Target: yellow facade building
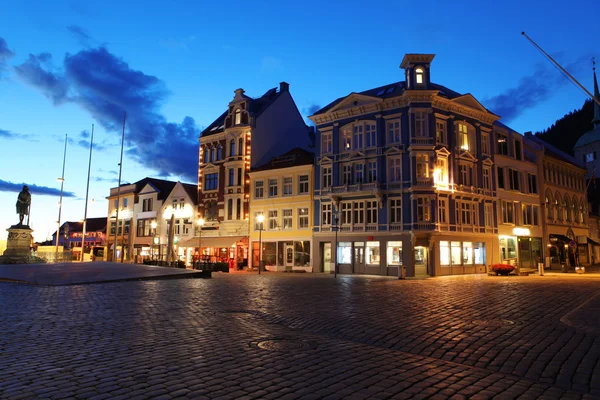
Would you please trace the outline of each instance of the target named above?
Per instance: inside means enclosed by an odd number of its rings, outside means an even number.
[[[296,148],[278,157],[273,158],[270,162],[251,170],[249,175],[251,182],[250,211],[250,240],[251,256],[249,262],[251,268],[258,269],[262,257],[265,271],[301,271],[312,272],[313,183],[313,167],[314,155],[300,148]]]

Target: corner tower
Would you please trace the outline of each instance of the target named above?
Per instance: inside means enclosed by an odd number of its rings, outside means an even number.
[[[430,89],[431,84],[430,73],[430,65],[436,54],[406,54],[399,67],[405,70],[406,89],[409,90]]]

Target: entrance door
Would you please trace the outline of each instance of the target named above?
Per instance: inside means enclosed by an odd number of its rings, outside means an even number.
[[[427,252],[425,247],[420,246],[416,246],[414,251],[415,265],[415,275],[427,275]]]
[[[536,268],[536,265],[534,265],[532,252],[531,249],[531,243],[529,238],[519,238],[519,253],[520,269],[529,269]]]
[[[364,246],[364,242],[354,242],[354,273],[361,274],[365,274],[365,269]]]
[[[331,243],[323,243],[323,272],[327,273],[332,271],[331,263],[332,259],[331,248]]]
[[[293,269],[294,261],[294,249],[293,245],[286,245],[285,248],[285,266],[287,271],[291,271]]]

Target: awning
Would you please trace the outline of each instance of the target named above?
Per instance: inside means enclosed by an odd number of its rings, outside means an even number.
[[[203,248],[208,247],[225,248],[233,246],[237,242],[246,237],[243,236],[235,236],[213,237],[205,237],[203,236],[201,240],[201,244]],[[200,243],[200,237],[194,237],[178,243],[178,247],[197,247]]]
[[[564,235],[556,234],[549,234],[550,238],[555,238],[565,243],[568,243],[572,241],[573,240]]]
[[[587,239],[588,243],[593,245],[600,246],[600,243],[588,237]]]

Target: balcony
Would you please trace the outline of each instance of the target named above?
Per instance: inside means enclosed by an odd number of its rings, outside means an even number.
[[[434,183],[433,177],[417,177],[415,182],[414,185],[414,186],[419,187],[432,187]]]
[[[436,229],[436,224],[432,222],[417,222],[412,224],[412,228],[413,230],[426,231],[435,231]]]
[[[324,188],[315,191],[315,196],[324,196],[332,194],[351,193],[367,192],[371,193],[374,191],[382,189],[383,185],[377,182],[373,182],[369,183],[363,183],[348,185],[337,186]]]
[[[412,138],[411,139],[411,144],[414,145],[434,145],[434,138],[430,137],[414,137]]]

